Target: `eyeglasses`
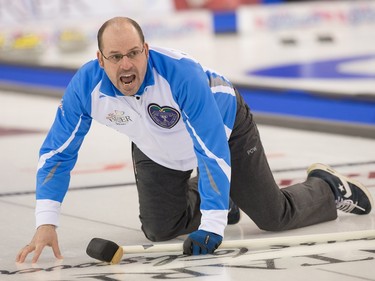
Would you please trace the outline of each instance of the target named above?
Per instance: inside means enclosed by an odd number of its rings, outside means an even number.
[[[142,50],[133,50],[126,54],[114,54],[107,57],[105,56],[101,50],[100,51],[103,57],[113,63],[116,64],[121,61],[124,57],[126,57],[130,60],[134,60],[144,51],[145,47],[143,47]]]

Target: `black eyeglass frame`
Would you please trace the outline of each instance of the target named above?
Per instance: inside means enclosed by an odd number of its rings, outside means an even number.
[[[107,57],[103,54],[102,50],[99,49],[100,52],[104,58],[112,63],[116,64],[120,62],[124,57],[126,57],[131,60],[135,60],[140,54],[142,54],[145,49],[145,48],[144,44],[142,50],[133,50],[129,52],[126,54],[114,54]],[[117,57],[117,58],[114,57],[118,56]]]

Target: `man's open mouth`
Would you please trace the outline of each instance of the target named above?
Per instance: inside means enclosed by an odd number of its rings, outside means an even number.
[[[133,74],[129,75],[122,75],[120,78],[121,82],[124,84],[128,85],[132,83],[135,79],[136,76]]]

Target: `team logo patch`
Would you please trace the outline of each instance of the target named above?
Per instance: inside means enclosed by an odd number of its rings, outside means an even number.
[[[156,104],[150,104],[148,107],[148,112],[151,118],[158,126],[169,129],[176,125],[180,118],[180,113],[175,109],[171,107],[167,106],[162,106],[162,107]]]

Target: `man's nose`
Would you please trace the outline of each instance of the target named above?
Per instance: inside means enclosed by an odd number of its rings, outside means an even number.
[[[132,67],[132,63],[130,59],[126,56],[123,56],[119,63],[120,67],[122,67],[124,69],[128,69]]]

